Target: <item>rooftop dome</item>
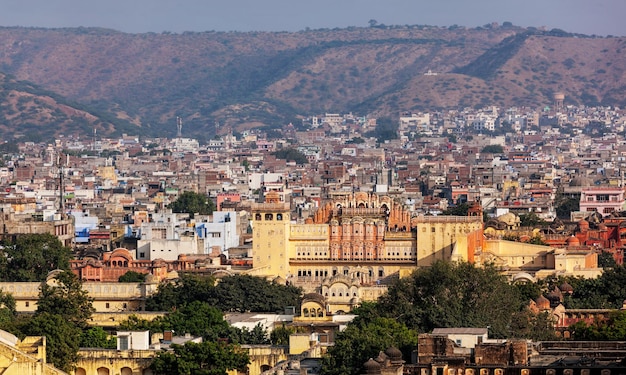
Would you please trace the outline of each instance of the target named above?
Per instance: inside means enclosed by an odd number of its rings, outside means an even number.
[[[380,374],[381,372],[381,365],[373,359],[371,357],[363,366],[366,374]]]
[[[557,300],[562,301],[563,295],[558,287],[554,287],[554,289],[548,293],[547,298],[550,300],[556,301]]]
[[[550,308],[550,302],[547,298],[542,295],[540,295],[535,301],[535,302],[540,310],[545,310]]]
[[[392,346],[385,351],[385,354],[389,357],[392,362],[400,360],[402,360],[402,352],[397,348]]]
[[[580,230],[587,229],[589,229],[589,222],[584,219],[583,219],[578,222],[578,226]]]
[[[319,303],[323,305],[325,305],[325,299],[323,295],[318,293],[308,293],[303,296],[303,302],[308,301],[314,301]]]
[[[498,221],[499,220],[505,223],[509,226],[514,226],[520,223],[521,220],[518,216],[511,212],[509,212],[498,217]]]
[[[581,245],[579,239],[576,237],[572,235],[566,241],[568,247],[579,246]]]
[[[573,293],[574,289],[573,288],[569,283],[565,282],[563,282],[559,287],[562,293],[566,293],[569,294]]]

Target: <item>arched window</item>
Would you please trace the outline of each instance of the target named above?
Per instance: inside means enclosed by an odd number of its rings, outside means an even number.
[[[269,213],[266,213],[265,215],[265,219],[266,221],[270,221],[273,220],[273,214]]]
[[[305,317],[309,317],[309,310],[308,308],[304,308],[303,311],[303,316]]]
[[[255,214],[255,220],[260,221],[262,217],[260,213],[256,213],[258,214]]]

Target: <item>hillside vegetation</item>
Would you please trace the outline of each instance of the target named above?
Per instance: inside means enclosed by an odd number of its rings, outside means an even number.
[[[103,135],[126,133],[147,135],[172,136],[176,133],[176,116],[183,118],[183,135],[206,139],[225,129],[237,130],[262,126],[277,128],[291,122],[298,125],[298,117],[326,112],[350,112],[395,117],[402,111],[453,109],[488,105],[537,107],[551,104],[554,92],[565,92],[566,104],[607,105],[626,106],[626,38],[573,35],[560,30],[543,31],[512,26],[493,25],[477,28],[413,26],[385,26],[293,32],[226,32],[129,34],[98,28],[48,29],[22,28],[0,28],[0,66],[1,78],[0,137],[31,136],[30,129],[42,128],[36,134],[42,138],[62,134],[90,135],[95,127]],[[437,75],[425,75],[429,70]]]

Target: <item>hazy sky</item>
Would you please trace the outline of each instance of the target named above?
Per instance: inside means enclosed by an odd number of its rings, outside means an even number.
[[[419,24],[443,26],[457,25],[473,27],[493,22],[501,23],[507,21],[519,26],[558,28],[566,31],[586,34],[626,36],[626,0],[0,0],[0,26],[56,27],[102,27],[132,33],[169,31],[179,33],[185,31],[298,31],[308,27],[312,29],[354,26],[367,26],[370,19],[386,24]]]

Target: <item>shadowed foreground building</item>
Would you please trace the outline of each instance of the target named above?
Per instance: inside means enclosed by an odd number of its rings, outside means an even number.
[[[46,363],[46,341],[45,337],[27,337],[21,340],[6,331],[0,330],[0,374],[7,375],[63,375],[67,373],[55,368],[53,365]]]
[[[416,375],[509,375],[609,375],[626,373],[626,342],[572,341],[544,342],[533,343],[529,341],[517,339],[509,340],[491,340],[487,342],[477,342],[474,348],[461,347],[447,335],[423,334],[418,337],[417,363],[405,366],[404,372]]]

